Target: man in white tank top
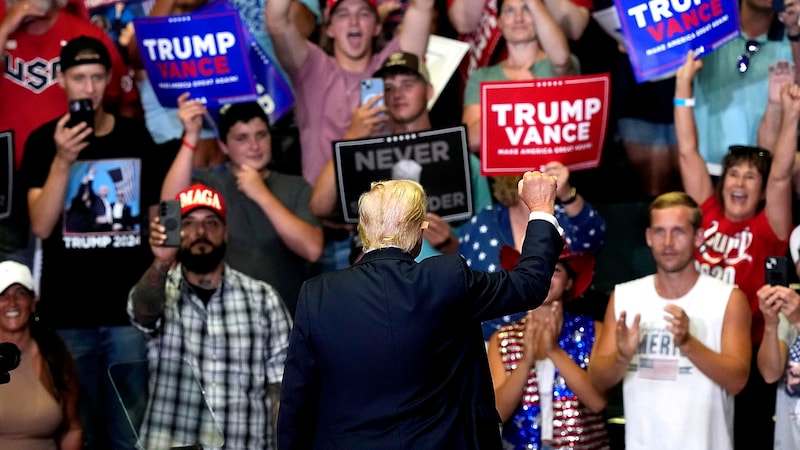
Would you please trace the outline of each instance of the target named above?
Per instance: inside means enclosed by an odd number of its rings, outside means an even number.
[[[696,203],[683,192],[670,192],[657,197],[650,206],[650,225],[646,232],[646,242],[651,249],[657,270],[655,274],[617,285],[611,296],[605,315],[606,332],[602,333],[596,345],[589,372],[593,382],[599,389],[607,391],[622,380],[625,421],[625,445],[627,450],[646,449],[732,449],[733,396],[743,388],[748,378],[752,348],[750,338],[751,315],[747,300],[742,291],[697,271],[693,262],[695,246],[702,242],[701,213]],[[609,326],[616,323],[615,333]]]

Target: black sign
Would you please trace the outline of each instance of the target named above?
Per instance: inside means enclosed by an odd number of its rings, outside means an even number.
[[[9,217],[11,213],[12,201],[14,166],[14,154],[13,131],[2,131],[0,134],[0,172],[6,176],[0,178],[0,180],[7,180],[4,182],[0,182],[0,219],[4,219]]]
[[[425,189],[428,200],[427,210],[440,216],[448,222],[470,218],[473,212],[471,183],[466,136],[466,128],[462,126],[399,135],[334,142],[333,149],[339,199],[345,222],[358,223],[358,200],[361,194],[369,190],[372,182],[393,179],[412,179],[419,182]]]

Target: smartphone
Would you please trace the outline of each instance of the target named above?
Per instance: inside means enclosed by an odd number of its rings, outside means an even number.
[[[362,105],[369,101],[373,96],[384,94],[384,86],[382,78],[370,78],[361,81],[361,103]],[[374,106],[384,106],[384,101],[382,97]]]
[[[94,113],[91,99],[80,99],[76,100],[70,100],[68,105],[70,116],[66,124],[66,127],[71,128],[77,126],[82,122],[86,123],[89,128],[94,128]],[[88,141],[92,139],[94,132],[84,139],[84,141]]]
[[[160,223],[164,226],[167,237],[163,245],[167,247],[178,247],[181,241],[181,237],[180,233],[181,229],[181,205],[179,200],[173,199],[168,200],[162,200],[159,206],[159,213]]]
[[[787,257],[783,256],[768,256],[765,261],[765,283],[774,286],[789,286],[788,272],[789,266]]]
[[[94,113],[91,99],[78,99],[69,101],[69,109],[70,117],[66,125],[68,127],[73,127],[85,121],[89,127],[94,127]]]

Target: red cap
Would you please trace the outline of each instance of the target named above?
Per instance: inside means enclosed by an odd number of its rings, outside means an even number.
[[[559,262],[565,264],[572,273],[570,275],[573,280],[572,288],[567,293],[568,299],[573,299],[581,296],[590,285],[593,279],[595,258],[591,253],[585,252],[581,252],[571,253],[568,245],[565,244],[562,253],[559,258]],[[500,249],[500,255],[501,267],[506,270],[510,270],[514,268],[519,260],[520,254],[517,250],[512,247],[504,244]]]
[[[326,0],[328,17],[331,14],[336,6],[344,0]],[[377,12],[377,0],[361,0],[368,4]]]
[[[221,217],[223,221],[226,219],[226,207],[223,198],[219,192],[207,186],[198,183],[187,188],[179,192],[175,198],[181,201],[181,215],[186,216],[192,211],[199,208],[207,208],[215,212]]]

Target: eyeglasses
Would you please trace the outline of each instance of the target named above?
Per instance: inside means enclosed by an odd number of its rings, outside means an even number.
[[[737,68],[739,72],[743,74],[749,69],[751,57],[760,49],[760,42],[753,40],[749,40],[745,42],[744,53],[739,56],[737,60]]]
[[[770,156],[770,153],[766,150],[760,147],[753,146],[737,145],[730,146],[728,151],[730,155],[737,156],[746,156],[753,155],[762,158]]]

